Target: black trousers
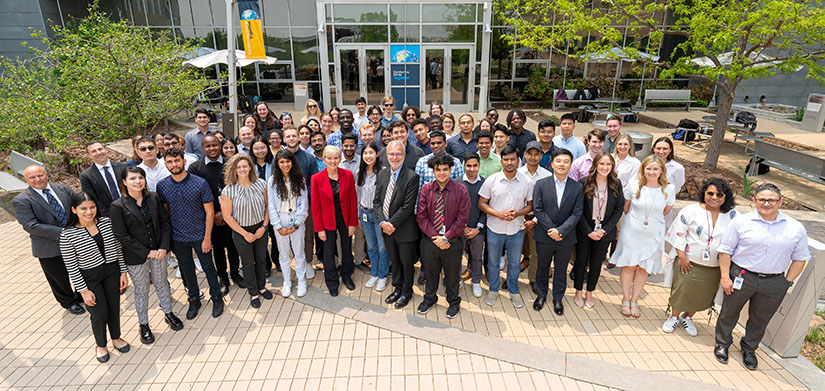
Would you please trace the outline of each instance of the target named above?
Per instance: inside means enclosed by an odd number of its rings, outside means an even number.
[[[241,235],[233,231],[232,238],[242,261],[244,278],[247,285],[247,289],[250,295],[254,296],[258,295],[260,290],[265,289],[266,279],[266,271],[265,262],[267,251],[267,237],[264,236],[251,243],[247,242]],[[260,228],[262,223],[259,223],[255,225],[247,227],[242,227],[248,232],[253,233]]]
[[[273,260],[278,270],[280,270],[279,256],[279,252],[276,239],[274,229],[270,223],[267,230],[268,234],[268,238],[264,237],[271,240],[270,252],[266,253],[265,258],[265,270],[270,270],[273,265]],[[268,243],[268,240],[264,241]]]
[[[437,302],[437,294],[441,271],[444,271],[445,292],[447,300],[450,305],[459,304],[461,300],[459,296],[460,276],[460,272],[463,249],[464,244],[462,238],[457,238],[450,241],[450,247],[443,251],[433,244],[431,239],[423,238],[421,241],[421,261],[431,275],[427,280],[424,298],[425,303],[432,305]]]
[[[759,278],[753,273],[745,272],[742,288],[733,290],[732,294],[724,296],[723,303],[717,321],[715,332],[716,345],[730,346],[732,342],[732,331],[736,325],[741,311],[745,304],[749,302],[749,317],[746,324],[746,331],[740,342],[740,346],[743,351],[755,351],[764,335],[765,329],[769,322],[780,306],[789,287],[787,280],[783,275],[765,278]],[[739,276],[742,270],[738,265],[731,263],[730,270],[730,277],[732,281]]]
[[[394,236],[383,234],[386,248],[388,252],[391,264],[392,282],[393,287],[403,295],[407,297],[411,297],[413,292],[414,263],[416,240],[405,242],[400,242],[395,240]],[[440,277],[435,276],[436,279]]]
[[[552,296],[554,300],[562,300],[566,287],[567,274],[566,272],[574,244],[568,244],[561,245],[557,243],[548,243],[536,242],[537,252],[539,260],[536,278],[536,283],[539,297],[546,298],[548,294],[549,280],[549,269],[552,262],[554,267]]]
[[[240,262],[239,255],[232,238],[232,229],[227,225],[218,226],[214,224],[212,232],[213,255],[215,264],[219,278],[224,281],[228,280],[230,275],[237,276],[239,273]],[[227,265],[229,270],[227,274]]]
[[[107,347],[106,332],[108,328],[111,339],[119,339],[121,335],[120,322],[120,270],[117,263],[113,262],[104,264],[88,270],[80,270],[88,288],[95,296],[96,305],[87,307],[90,314],[92,329],[97,347]]]
[[[54,296],[57,301],[63,308],[67,308],[76,303],[83,303],[82,297],[73,289],[62,257],[58,256],[59,257],[39,258],[39,262]]]
[[[606,255],[610,242],[605,240],[594,241],[586,235],[577,235],[578,241],[576,245],[576,257],[574,265],[575,276],[574,283],[574,288],[578,291],[583,289],[585,273],[587,273],[587,291],[591,292],[595,290],[600,275],[601,267]]]
[[[354,268],[354,259],[352,251],[352,237],[348,235],[348,227],[340,220],[336,231],[326,230],[326,241],[323,241],[323,258],[325,282],[329,290],[338,289],[340,283],[339,278],[345,282],[351,280]],[[340,269],[337,267],[335,258],[338,236],[340,236],[341,244],[341,265]]]

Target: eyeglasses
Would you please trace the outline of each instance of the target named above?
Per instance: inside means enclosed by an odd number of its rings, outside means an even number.
[[[473,121],[460,121],[460,124],[463,125],[469,125],[467,124],[472,125],[473,123]]]
[[[387,155],[390,157],[401,157],[405,155],[403,153],[399,153],[395,152],[397,153],[388,153]]]
[[[309,105],[306,107],[311,108],[317,108],[317,105]]]
[[[707,197],[718,198],[724,198],[726,197],[724,193],[720,192],[707,191],[705,194]]]
[[[367,114],[370,116],[377,115],[381,115],[381,113],[376,112],[372,112]]]
[[[766,199],[758,198],[760,199],[755,199],[756,203],[761,204],[767,204],[772,205],[776,204],[781,200],[779,199]]]
[[[384,107],[393,107],[394,105],[395,104],[391,104],[387,103],[389,104],[383,104]]]
[[[140,147],[137,149],[141,152],[153,151],[156,149],[155,146],[147,146],[145,147]]]

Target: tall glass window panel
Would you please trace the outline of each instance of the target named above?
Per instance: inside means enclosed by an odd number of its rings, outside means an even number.
[[[394,24],[390,26],[390,42],[397,43],[415,43],[419,42],[420,25],[414,25]]]
[[[105,13],[114,20],[125,20],[133,24],[132,15],[129,2],[132,0],[99,0],[99,9]],[[143,25],[143,22],[138,23]]]
[[[225,0],[209,0],[212,12],[212,21],[214,26],[226,26],[226,5]],[[236,5],[231,8],[233,8],[233,16],[235,21],[240,21],[239,17],[237,7]],[[206,0],[189,0],[203,7],[206,7]]]
[[[226,30],[221,28],[217,28],[213,30],[213,34],[215,41],[216,49],[221,50],[227,49],[227,39]],[[235,48],[238,50],[243,50],[243,39],[242,34],[240,29],[236,29],[235,38]]]
[[[292,28],[293,54],[296,80],[320,80],[319,63],[319,46],[315,29],[311,28]]]
[[[474,42],[474,25],[424,25],[422,28],[422,42]]]
[[[356,100],[360,95],[359,60],[358,49],[339,49],[340,62],[341,82],[340,86],[342,101],[342,105],[354,105]]]
[[[471,23],[475,22],[475,12],[476,14],[475,4],[422,4],[422,16],[423,22],[432,22]]]
[[[516,78],[529,78],[534,72],[538,72],[542,75],[546,75],[546,63],[539,63],[533,62],[529,63],[517,62],[515,67],[516,71]]]
[[[425,104],[435,101],[443,102],[444,96],[444,55],[445,51],[442,49],[426,49],[425,66],[426,76],[425,99]]]
[[[385,43],[388,39],[388,29],[387,25],[335,25],[335,33],[336,43],[347,43],[368,42]]]
[[[151,26],[173,26],[173,19],[180,21],[179,8],[175,2],[170,3],[165,0],[145,0],[147,7],[147,14],[148,24]]]
[[[261,64],[257,64],[258,70],[258,80],[292,80],[292,70],[290,64],[277,64],[271,65]]]
[[[387,23],[388,19],[386,5],[382,4],[370,3],[372,4],[334,4],[333,7],[335,23]]]
[[[289,15],[287,1],[285,0],[266,0],[258,2],[260,3],[262,15],[262,22],[264,26],[289,26]]]
[[[259,96],[258,83],[252,82],[241,83],[238,88],[239,95],[250,96]]]
[[[419,4],[390,4],[390,22],[418,22],[420,18],[419,17]]]
[[[293,83],[259,83],[260,91],[260,95],[263,100],[274,103],[294,103]]]
[[[470,85],[470,49],[451,49],[451,67],[450,71],[451,83],[451,88],[449,92],[449,100],[450,104],[468,104],[472,86]]]
[[[290,45],[290,36],[288,28],[268,28],[270,27],[264,29],[264,37],[263,37],[266,55],[277,58],[279,61],[284,60],[292,60],[292,55]]]
[[[148,26],[147,15],[147,9],[144,0],[130,0],[130,5],[132,17],[132,21],[135,26]]]
[[[212,33],[212,29],[207,27],[205,28],[187,26],[176,29],[176,38],[179,43],[192,42],[198,47],[205,47],[214,48],[215,46],[214,37]]]
[[[507,79],[511,78],[512,72],[512,59],[514,46],[506,42],[501,36],[509,30],[502,28],[494,28],[491,37],[490,79]]]
[[[510,89],[510,82],[494,82],[489,84],[489,97],[490,101],[497,102],[507,101],[507,97]]]
[[[289,6],[289,12],[292,26],[310,26],[312,27],[316,26],[316,10],[314,1],[304,0],[288,0]]]
[[[365,52],[365,60],[367,84],[367,98],[368,104],[377,104],[386,95],[385,80],[386,65],[385,60],[385,50],[381,49],[367,49]]]

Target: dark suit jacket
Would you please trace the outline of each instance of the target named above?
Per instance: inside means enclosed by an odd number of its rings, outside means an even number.
[[[535,185],[533,199],[533,211],[538,220],[534,236],[535,242],[548,243],[555,243],[563,245],[574,245],[577,241],[575,229],[583,213],[583,196],[581,184],[568,176],[560,208],[557,204],[557,197],[555,185],[555,176],[551,176],[540,180]],[[555,227],[561,234],[564,240],[557,242],[548,236],[547,231]]]
[[[110,213],[110,207],[113,201],[109,189],[108,185],[95,164],[93,164],[82,172],[80,176],[81,187],[82,191],[93,195],[97,201],[100,209],[99,214],[108,217]],[[120,176],[127,165],[124,163],[111,161],[113,178],[117,186],[120,187]]]
[[[12,201],[18,221],[30,235],[33,256],[39,258],[61,257],[59,242],[63,228],[56,214],[45,199],[30,186],[23,192],[16,196]],[[49,183],[52,189],[68,214],[72,197],[74,193],[69,186],[57,183]]]
[[[313,176],[311,180],[311,191],[314,196],[311,200],[312,215],[313,223],[313,229],[317,232],[324,230],[337,230],[334,201],[334,197],[328,175],[328,171],[324,169]],[[347,227],[358,225],[357,199],[353,174],[348,169],[338,168],[339,196],[343,216]]]
[[[605,211],[604,220],[602,223],[602,229],[606,232],[600,241],[611,241],[616,238],[617,228],[617,224],[623,213],[624,203],[624,199],[621,182],[619,181],[617,195],[609,187]],[[586,235],[593,232],[596,224],[592,218],[593,210],[593,197],[584,197],[582,216],[577,225],[577,235]],[[582,187],[587,177],[581,179]]]
[[[399,173],[389,206],[389,216],[385,216],[383,211],[384,197],[387,192],[392,172],[391,167],[380,170],[376,179],[376,186],[374,202],[373,201],[377,222],[389,221],[396,229],[392,236],[397,242],[407,242],[417,240],[419,235],[419,231],[414,212],[418,194],[419,175],[412,170],[402,166]]]
[[[145,262],[150,251],[148,237],[149,233],[145,226],[143,218],[138,206],[127,195],[113,202],[111,206],[111,219],[113,230],[122,246],[125,264],[130,265],[139,265]],[[170,250],[171,230],[170,218],[157,194],[149,192],[142,200],[148,208],[152,218],[154,237],[159,249]]]

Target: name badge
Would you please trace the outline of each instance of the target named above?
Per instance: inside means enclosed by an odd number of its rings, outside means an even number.
[[[738,290],[742,288],[744,282],[744,278],[740,276],[739,276],[734,279],[733,288],[733,289]]]
[[[366,212],[365,212],[362,217],[363,222],[367,223],[368,221],[368,217]]]
[[[702,260],[705,261],[709,261],[710,259],[710,254],[708,250],[703,250],[701,254]]]
[[[446,230],[444,226],[443,225],[439,231],[439,235],[443,235],[442,236],[446,233]]]
[[[598,224],[596,224],[594,228],[594,231],[598,231],[602,229],[602,224],[600,223]]]

